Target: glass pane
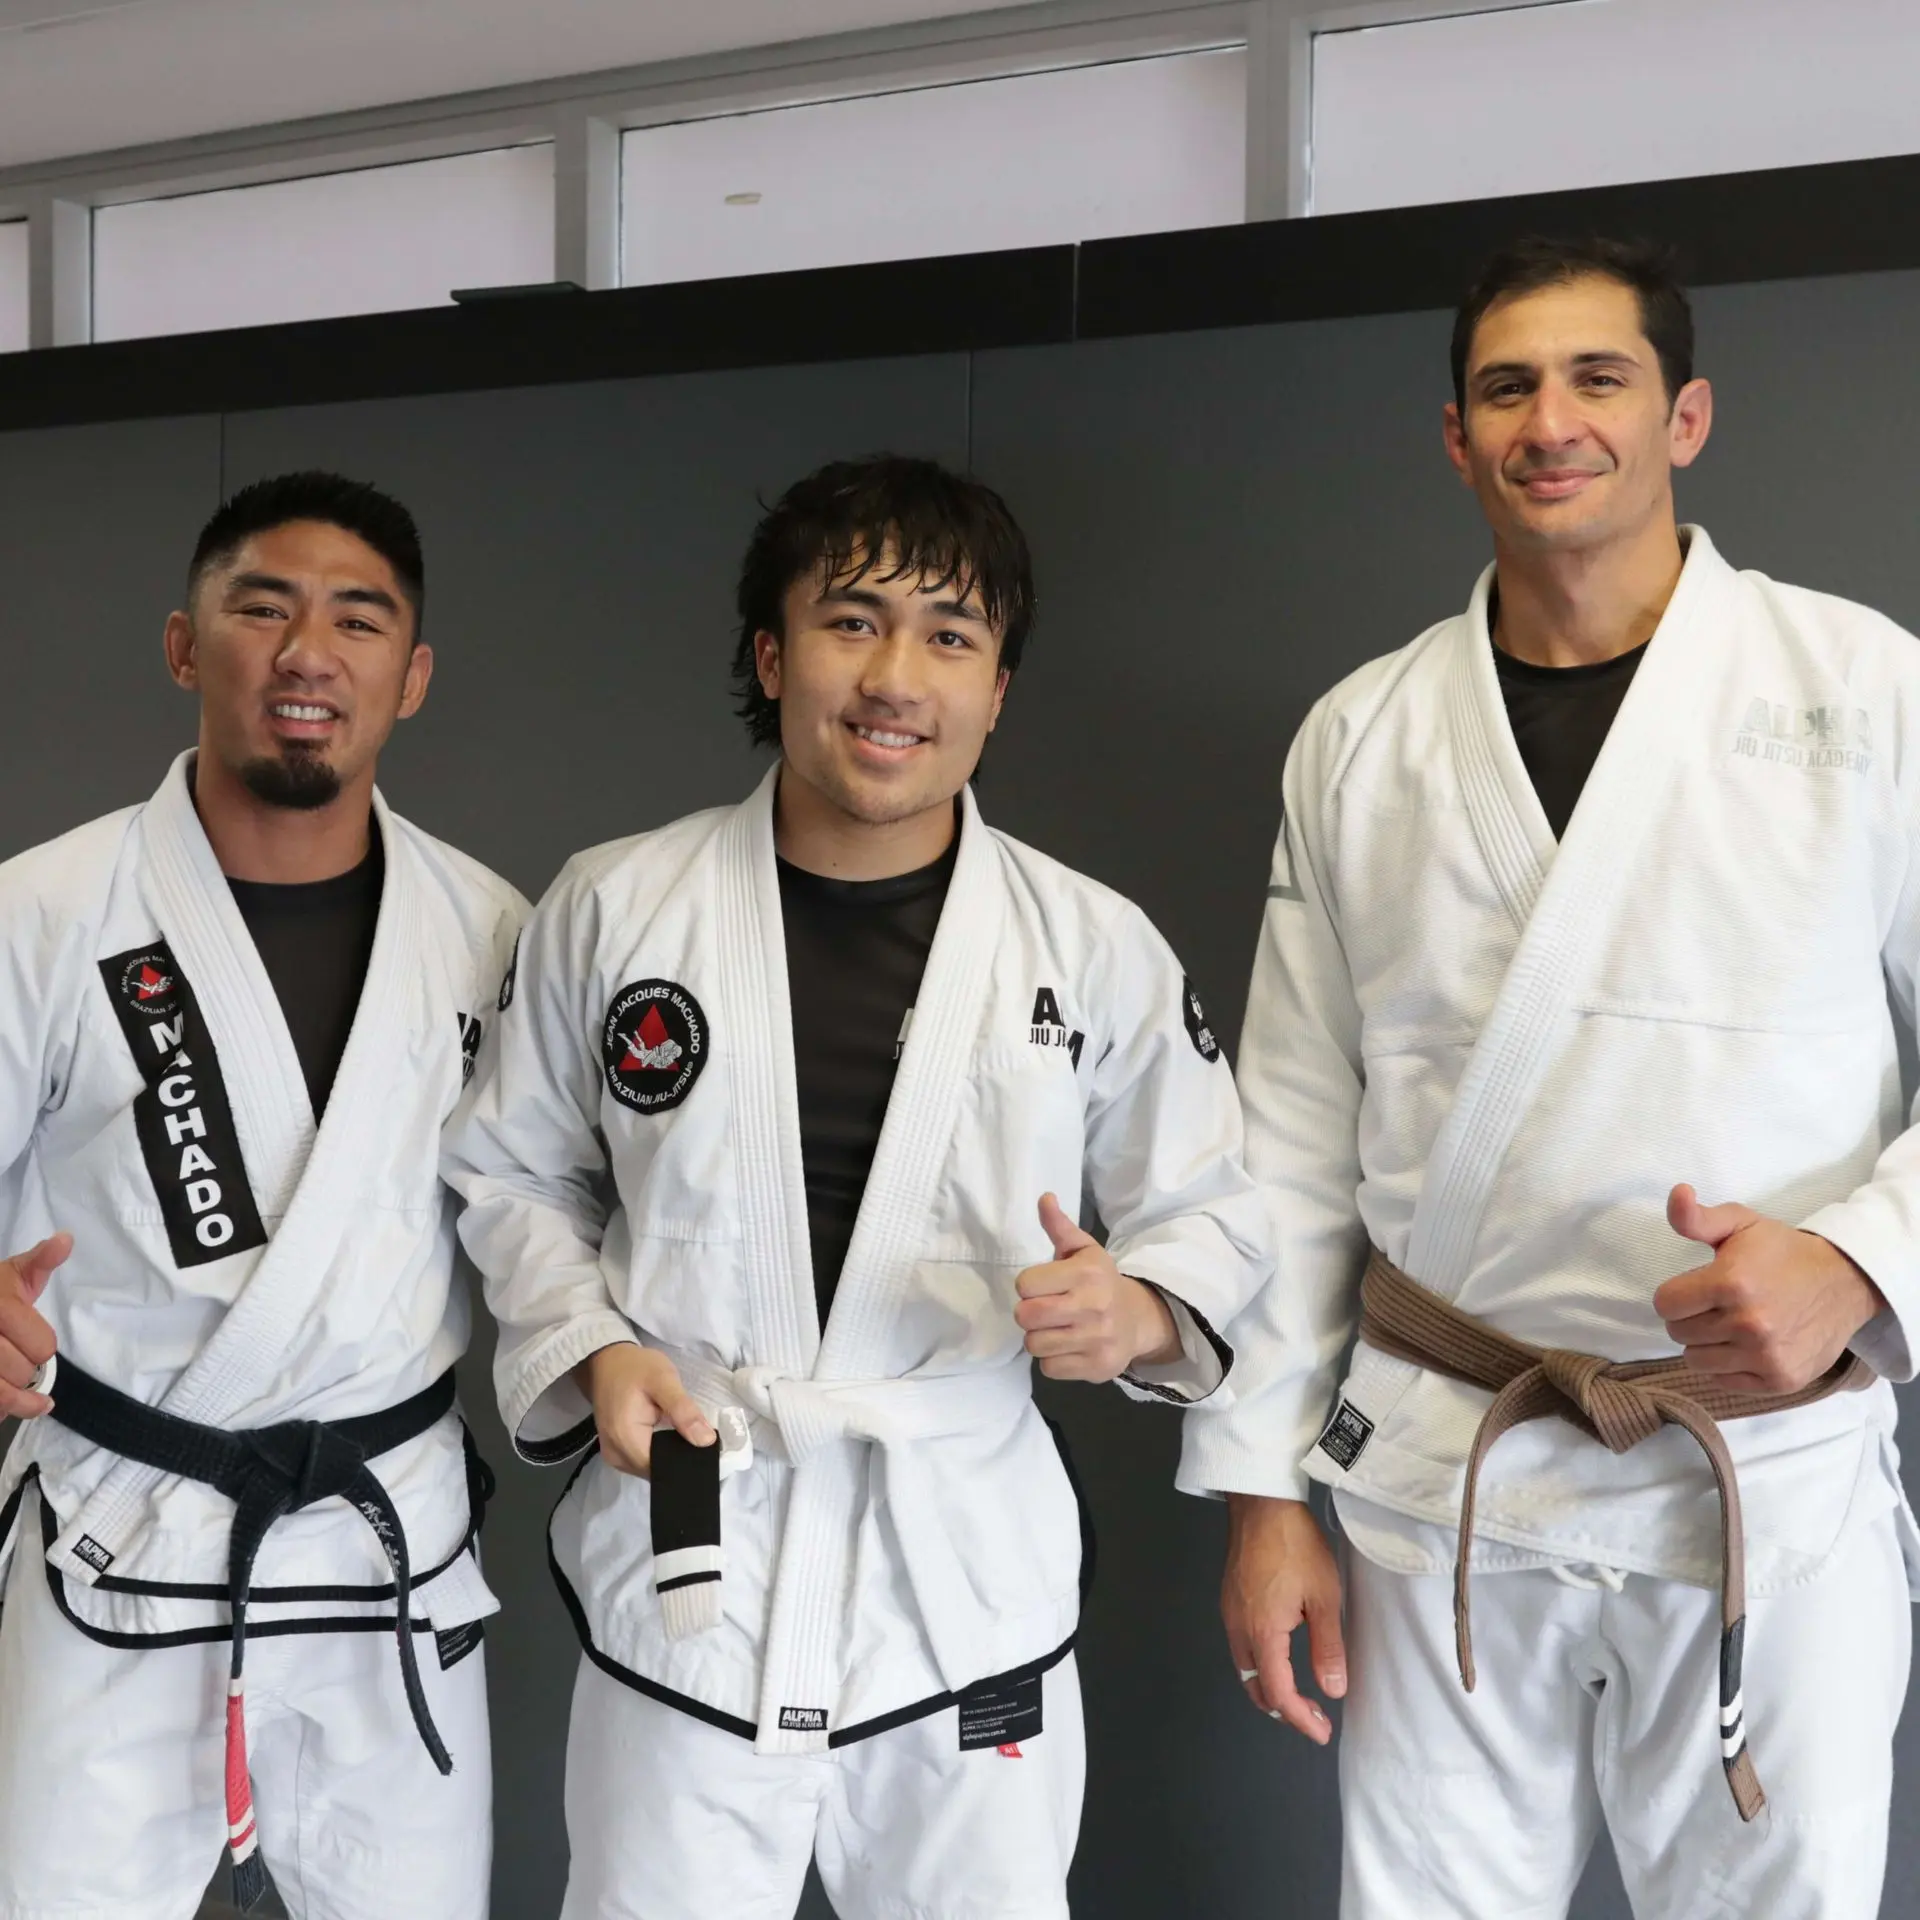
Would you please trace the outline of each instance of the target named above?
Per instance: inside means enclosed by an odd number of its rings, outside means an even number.
[[[1102,236],[1239,222],[1244,209],[1245,53],[1230,48],[697,121],[628,133],[623,142],[624,278],[634,284],[1066,242]]]
[[[21,220],[0,224],[0,352],[24,350],[29,341],[28,223]]]
[[[108,340],[444,304],[452,289],[551,280],[553,273],[553,151],[545,144],[98,209],[93,222],[94,336]]]
[[[1316,36],[1313,61],[1313,212],[1324,213],[1841,160],[1920,150],[1920,8],[1910,0],[1670,0],[1564,0],[1551,4]]]

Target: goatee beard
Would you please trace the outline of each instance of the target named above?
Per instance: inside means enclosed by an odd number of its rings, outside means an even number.
[[[270,806],[303,811],[324,807],[340,797],[341,782],[337,771],[318,755],[295,750],[280,756],[261,756],[245,762],[239,770],[240,779],[250,793]]]

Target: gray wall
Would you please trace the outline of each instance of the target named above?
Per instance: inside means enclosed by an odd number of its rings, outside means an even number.
[[[196,526],[225,486],[296,464],[329,463],[387,485],[413,504],[427,537],[437,676],[426,712],[397,738],[384,778],[395,804],[537,892],[569,850],[741,793],[755,771],[725,701],[731,573],[761,494],[825,457],[889,445],[972,462],[1006,491],[1035,539],[1042,623],[982,779],[989,816],[1137,897],[1176,942],[1221,1028],[1238,1028],[1287,741],[1315,694],[1462,603],[1486,543],[1439,450],[1446,320],[1416,315],[960,356],[355,405],[0,436],[0,639],[15,720],[0,765],[0,853],[147,792],[191,730],[191,705],[166,685],[157,640]],[[1254,1716],[1240,1700],[1214,1615],[1223,1516],[1169,1492],[1176,1422],[1102,1393],[1047,1387],[1042,1395],[1069,1428],[1102,1532],[1101,1570],[1082,1641],[1092,1763],[1075,1908],[1103,1920],[1199,1913],[1227,1920],[1322,1920],[1334,1910],[1338,1842],[1332,1761]],[[1920,565],[1907,529],[1920,493],[1905,461],[1919,399],[1920,275],[1718,289],[1699,298],[1704,367],[1721,389],[1718,437],[1682,497],[1735,561],[1868,601],[1920,629]],[[503,1481],[486,1548],[507,1611],[490,1638],[500,1810],[496,1912],[505,1920],[553,1914],[564,1869],[560,1770],[574,1644],[545,1576],[540,1525],[558,1484],[513,1464],[492,1412],[483,1350],[469,1360],[466,1394]],[[1920,1915],[1920,1841],[1896,1821],[1888,1913]],[[1625,1912],[1604,1858],[1575,1908],[1584,1920]]]

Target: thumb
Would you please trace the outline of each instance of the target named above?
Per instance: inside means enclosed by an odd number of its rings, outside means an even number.
[[[53,1273],[70,1255],[73,1245],[72,1235],[61,1232],[48,1237],[24,1253],[14,1256],[10,1263],[19,1277],[26,1301],[30,1304],[35,1303],[44,1291]]]
[[[1063,1260],[1084,1249],[1099,1244],[1064,1211],[1053,1192],[1042,1195],[1039,1204],[1040,1223],[1051,1241],[1056,1258]]]
[[[1680,1236],[1710,1247],[1717,1247],[1737,1232],[1756,1223],[1762,1217],[1752,1209],[1740,1203],[1727,1203],[1711,1207],[1702,1204],[1693,1188],[1685,1183],[1674,1186],[1669,1196],[1667,1215],[1671,1227]]]

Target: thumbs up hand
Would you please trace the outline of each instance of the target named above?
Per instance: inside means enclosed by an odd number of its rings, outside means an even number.
[[[57,1233],[22,1254],[0,1260],[0,1417],[34,1418],[48,1413],[54,1401],[32,1388],[37,1373],[56,1352],[56,1340],[51,1326],[35,1309],[53,1273],[69,1256],[73,1243],[70,1234]]]
[[[1665,1282],[1652,1301],[1691,1367],[1738,1391],[1785,1394],[1809,1385],[1834,1365],[1856,1332],[1886,1306],[1885,1298],[1858,1266],[1832,1243],[1738,1204],[1703,1205],[1691,1185],[1674,1186],[1668,1201],[1668,1222],[1677,1234],[1714,1250],[1713,1260]]]
[[[1041,1197],[1038,1217],[1053,1246],[1054,1260],[1022,1271],[1015,1282],[1021,1299],[1014,1318],[1025,1334],[1025,1346],[1048,1378],[1105,1382],[1115,1379],[1138,1361],[1161,1362],[1178,1358],[1182,1348],[1168,1305],[1153,1288],[1120,1273],[1105,1250],[1067,1215],[1051,1192]]]

